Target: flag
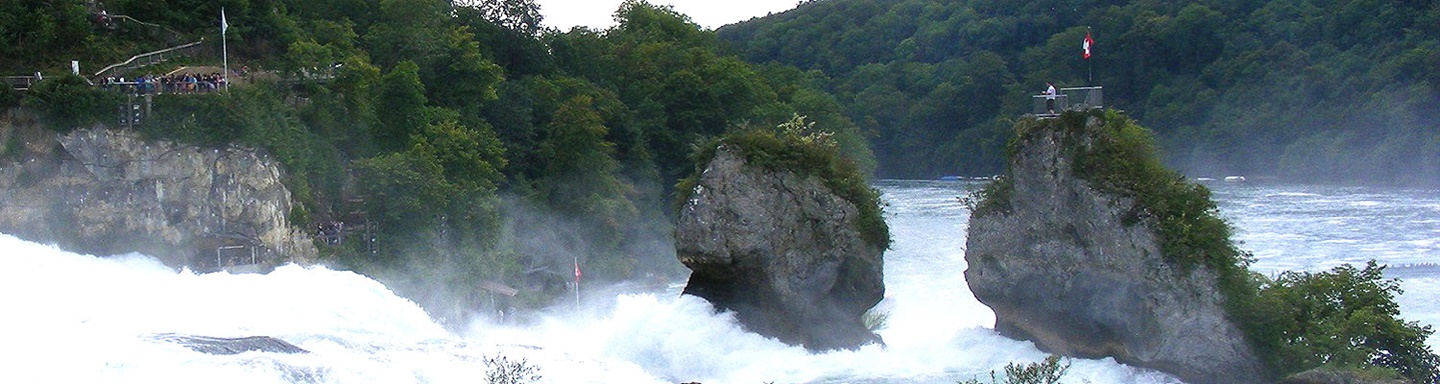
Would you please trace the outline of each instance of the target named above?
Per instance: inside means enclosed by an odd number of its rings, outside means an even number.
[[[222,8],[220,20],[220,28],[223,36],[223,34],[225,34],[228,28],[228,24],[227,24],[225,16],[224,9]]]
[[[575,278],[577,282],[579,281],[582,275],[581,269],[578,265],[578,259],[576,259],[574,266],[574,270]]]
[[[1083,44],[1083,59],[1089,59],[1091,56],[1091,47],[1094,43],[1089,31],[1087,29],[1087,33],[1084,39]]]

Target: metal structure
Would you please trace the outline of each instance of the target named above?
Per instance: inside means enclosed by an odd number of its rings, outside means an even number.
[[[193,56],[203,47],[204,39],[199,41],[133,56],[129,59],[123,62],[111,65],[104,68],[92,75],[93,78],[103,78],[107,73],[117,69],[133,69],[156,64],[163,62],[174,56]]]
[[[1103,92],[1103,86],[1062,88],[1054,95],[1039,94],[1032,96],[1033,102],[1032,114],[1041,117],[1050,117],[1057,116],[1061,113],[1068,110],[1086,110],[1104,107]],[[1051,103],[1053,99],[1053,108]]]

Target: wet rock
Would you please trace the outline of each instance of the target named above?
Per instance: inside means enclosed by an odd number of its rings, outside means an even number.
[[[679,259],[693,271],[684,292],[704,298],[720,309],[733,311],[740,322],[751,331],[813,350],[855,348],[881,340],[865,327],[860,317],[883,298],[882,246],[866,243],[852,222],[857,214],[857,206],[832,192],[816,177],[802,177],[793,172],[748,165],[736,148],[724,143],[700,178],[691,199],[683,206],[675,235]]]
[[[224,338],[174,334],[161,334],[153,337],[154,340],[175,343],[181,345],[198,352],[215,355],[233,355],[251,351],[294,354],[309,352],[283,340],[267,336],[258,336],[235,338]]]

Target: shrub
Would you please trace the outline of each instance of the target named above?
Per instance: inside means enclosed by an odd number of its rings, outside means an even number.
[[[38,112],[46,123],[54,130],[63,133],[85,126],[107,121],[112,117],[118,116],[116,108],[123,98],[118,94],[98,89],[90,85],[86,79],[76,75],[68,74],[62,76],[46,79],[33,86],[21,104]]]
[[[487,367],[486,374],[486,383],[493,384],[518,384],[535,382],[540,380],[539,367],[528,364],[526,360],[513,361],[503,356],[487,358],[482,359]]]
[[[1005,381],[998,381],[994,371],[990,372],[992,384],[1057,384],[1071,365],[1068,359],[1064,359],[1063,366],[1061,357],[1057,355],[1050,355],[1043,361],[1027,364],[1009,363],[1005,368]],[[982,384],[977,378],[961,382],[959,384]]]
[[[1249,323],[1259,327],[1260,332],[1254,332],[1261,355],[1270,357],[1270,364],[1283,375],[1306,370],[1323,365],[1349,370],[1366,370],[1373,366],[1387,368],[1416,383],[1440,381],[1440,358],[1426,347],[1425,340],[1434,332],[1430,327],[1402,320],[1394,296],[1402,293],[1398,280],[1383,278],[1384,267],[1371,260],[1363,269],[1345,264],[1325,273],[1287,272],[1264,284],[1249,313]]]

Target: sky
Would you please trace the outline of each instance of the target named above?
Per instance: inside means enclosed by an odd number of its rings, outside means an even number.
[[[798,0],[648,0],[653,5],[672,5],[677,12],[687,15],[695,22],[705,28],[712,30],[721,26],[792,9],[796,7]],[[568,30],[575,26],[585,26],[597,29],[607,28],[614,25],[612,16],[623,0],[535,0],[544,16],[543,24],[564,31]]]

